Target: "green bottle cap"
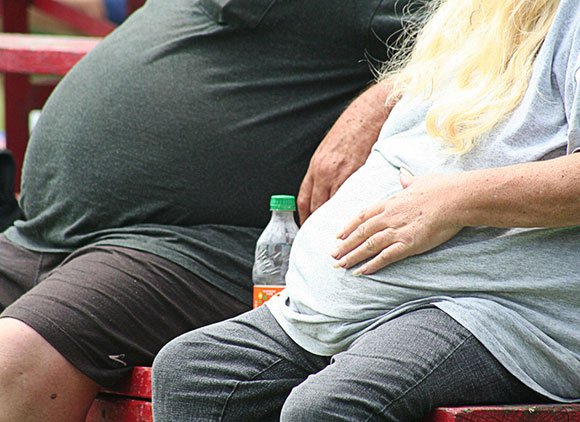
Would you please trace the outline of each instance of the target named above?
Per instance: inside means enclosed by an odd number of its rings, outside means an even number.
[[[296,206],[295,197],[291,195],[272,195],[270,201],[270,210],[272,211],[276,210],[277,211],[296,211]]]

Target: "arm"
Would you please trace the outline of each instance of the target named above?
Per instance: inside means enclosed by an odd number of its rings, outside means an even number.
[[[301,224],[313,212],[331,197],[347,178],[363,164],[370,153],[372,145],[376,142],[379,132],[393,105],[385,106],[385,102],[390,90],[389,83],[384,81],[374,85],[364,92],[356,99],[350,105],[337,120],[316,150],[310,162],[309,167],[301,185],[297,201]]]
[[[338,266],[349,268],[368,258],[375,257],[354,272],[358,274],[370,274],[392,263],[427,251],[454,237],[463,227],[476,226],[505,227],[562,227],[580,225],[580,154],[573,154],[552,160],[446,175],[431,175],[414,178],[408,174],[401,174],[401,183],[405,189],[399,193],[362,212],[337,235],[343,241],[333,254]]]

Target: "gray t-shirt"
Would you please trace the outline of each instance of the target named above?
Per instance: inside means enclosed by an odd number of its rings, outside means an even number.
[[[455,238],[427,253],[405,259],[368,276],[354,277],[352,271],[333,267],[332,251],[336,245],[336,233],[362,209],[401,190],[398,172],[402,166],[415,175],[496,167],[540,160],[554,155],[570,153],[580,148],[580,3],[576,0],[563,0],[552,27],[538,55],[529,87],[521,105],[470,152],[460,157],[443,152],[441,144],[427,136],[424,120],[428,105],[412,98],[403,98],[391,113],[366,164],[347,181],[330,201],[310,217],[297,236],[293,247],[285,292],[267,304],[279,323],[299,345],[316,354],[330,355],[345,349],[364,332],[404,312],[427,306],[437,306],[471,331],[510,372],[531,388],[555,400],[569,402],[580,401],[580,227],[517,229],[504,229],[485,227],[465,228]]]

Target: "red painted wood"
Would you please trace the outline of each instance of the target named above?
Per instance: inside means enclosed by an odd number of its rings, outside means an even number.
[[[151,399],[151,367],[136,367],[130,376],[115,389],[103,389],[93,405],[86,422],[152,422],[150,399]],[[557,422],[580,422],[580,404],[559,405],[516,405],[494,406],[449,407],[439,408],[423,422]]]
[[[26,74],[43,74],[64,75],[89,51],[98,44],[101,38],[93,37],[52,36],[21,34],[8,34],[2,33],[0,37],[0,72],[8,72]]]
[[[31,87],[27,75],[15,74],[6,74],[4,78],[4,93],[7,100],[5,106],[5,130],[6,148],[12,152],[16,165],[15,190],[19,193],[21,170],[29,134],[28,125],[28,115],[30,108],[30,97]]]
[[[580,405],[527,405],[525,406],[491,406],[444,408],[439,408],[428,418],[423,422],[564,422],[580,422]],[[112,396],[100,395],[95,401],[85,422],[152,422],[152,412],[151,403],[143,400],[127,399]]]
[[[104,389],[101,391],[108,394],[126,396],[151,400],[151,367],[135,367],[130,376],[113,389]]]
[[[52,80],[54,81],[49,81],[37,82],[31,86],[32,92],[31,91],[30,106],[31,109],[41,109],[48,98],[52,92],[57,83],[58,83],[59,79]]]
[[[86,422],[152,422],[151,397],[151,367],[135,367],[130,376],[113,389],[102,389],[92,406],[87,417]]]
[[[5,106],[5,131],[6,147],[10,149],[14,157],[16,164],[15,191],[20,192],[20,181],[21,169],[28,138],[28,125],[29,97],[31,86],[27,75],[5,75],[4,84]],[[2,27],[4,32],[28,32],[28,14],[27,12],[28,0],[0,0],[2,7]]]
[[[2,7],[2,27],[4,32],[28,32],[28,17],[27,10],[28,0],[0,0]]]
[[[115,29],[116,25],[108,21],[90,16],[73,7],[55,0],[30,0],[31,4],[39,10],[47,15],[52,17],[70,26],[83,34],[101,37],[106,35]]]
[[[568,405],[560,404],[554,405],[517,405],[495,406],[460,407],[450,408],[439,408],[424,422],[516,422],[580,422],[580,404],[572,404]]]
[[[151,402],[142,400],[111,397],[100,395],[93,403],[86,418],[86,422],[152,422],[152,407]]]

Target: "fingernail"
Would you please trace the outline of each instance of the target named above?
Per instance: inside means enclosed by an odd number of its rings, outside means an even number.
[[[338,259],[342,258],[343,255],[342,254],[340,251],[340,249],[335,249],[333,253],[332,252],[332,256],[334,259]]]
[[[365,275],[367,270],[366,268],[362,267],[353,271],[353,276],[358,276]]]

